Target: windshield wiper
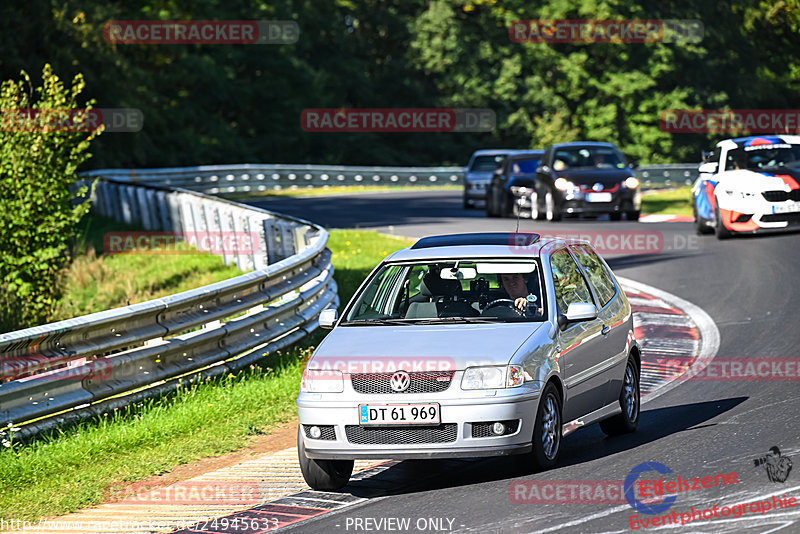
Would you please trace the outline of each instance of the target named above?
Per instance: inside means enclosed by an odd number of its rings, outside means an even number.
[[[499,318],[485,317],[443,317],[439,318],[429,318],[411,319],[416,322],[413,324],[435,324],[458,323],[491,323],[504,322],[504,320]]]
[[[398,325],[396,324],[403,325],[412,324],[408,321],[413,321],[413,319],[387,318],[372,318],[370,319],[360,319],[352,320],[342,323],[342,326],[351,325]]]

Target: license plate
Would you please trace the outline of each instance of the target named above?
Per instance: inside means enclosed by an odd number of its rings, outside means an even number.
[[[598,192],[600,193],[594,192],[596,193],[586,193],[586,202],[612,202],[612,193],[604,192]]]
[[[792,201],[786,201],[779,204],[772,205],[772,213],[779,213],[796,212],[800,211],[800,202]]]
[[[438,403],[431,403],[429,404],[402,404],[380,405],[359,405],[359,423],[362,425],[389,425],[400,424],[407,425],[411,424],[430,425],[440,424],[440,408]]]

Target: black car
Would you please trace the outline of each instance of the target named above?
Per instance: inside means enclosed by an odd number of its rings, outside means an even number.
[[[536,171],[539,166],[544,150],[520,150],[508,155],[498,169],[494,172],[486,194],[486,212],[489,217],[505,217],[520,215],[519,210],[530,211],[530,199],[536,177]]]
[[[641,207],[641,195],[638,181],[632,171],[637,165],[628,162],[620,150],[612,143],[588,142],[573,142],[553,145],[546,150],[536,174],[535,189],[531,197],[533,219],[559,220],[564,215],[591,215],[608,214],[612,220],[619,220],[624,212],[629,220],[638,220]]]

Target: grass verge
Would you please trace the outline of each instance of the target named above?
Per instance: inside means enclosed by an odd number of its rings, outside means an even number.
[[[165,254],[104,254],[103,243],[105,234],[111,232],[144,231],[138,227],[123,225],[111,219],[89,214],[82,222],[81,236],[74,248],[74,259],[61,278],[62,294],[52,316],[53,321],[65,319],[162,297],[234,277],[243,273],[235,265],[225,265],[221,257],[198,251],[192,254],[169,255]]]
[[[656,191],[651,193],[645,192],[642,197],[642,213],[652,214],[675,215],[692,215],[692,195],[690,187],[683,187],[678,189],[662,191]]]
[[[5,441],[0,447],[0,517],[34,521],[40,518],[60,515],[103,502],[109,488],[168,472],[175,466],[246,447],[255,435],[265,433],[275,424],[292,419],[296,415],[295,400],[304,363],[314,347],[299,345],[281,353],[272,354],[245,372],[222,378],[188,384],[175,393],[122,409],[98,419],[89,420],[46,434],[24,444]],[[342,305],[347,302],[368,272],[388,253],[408,245],[406,241],[381,235],[375,232],[354,230],[331,231],[329,246],[333,252],[333,262]],[[305,344],[317,342],[324,334],[316,333]]]

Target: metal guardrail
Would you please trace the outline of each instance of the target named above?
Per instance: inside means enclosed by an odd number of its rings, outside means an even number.
[[[438,186],[446,184],[464,184],[464,167],[390,167],[271,164],[246,164],[242,165],[216,165],[192,167],[149,169],[109,169],[87,172],[88,176],[100,176],[140,184],[155,184],[189,189],[209,194],[265,192],[273,190],[314,188],[341,185],[413,185]],[[697,177],[697,164],[661,164],[643,166],[634,171],[645,189],[690,185]]]
[[[190,376],[215,376],[243,368],[268,353],[297,341],[318,326],[318,313],[338,302],[325,229],[305,221],[189,191],[128,184],[101,178],[95,190],[92,208],[105,215],[155,231],[218,233],[237,230],[257,236],[258,245],[246,254],[234,249],[220,251],[225,261],[253,271],[224,281],[170,296],[72,319],[0,335],[0,378],[13,379],[0,383],[0,429],[36,420],[16,434],[23,437],[59,424],[128,404],[150,394],[164,392]]]

